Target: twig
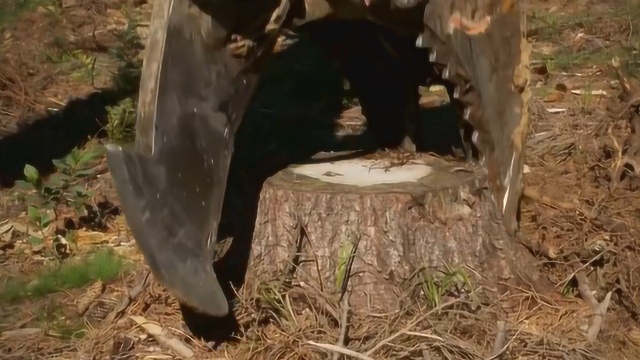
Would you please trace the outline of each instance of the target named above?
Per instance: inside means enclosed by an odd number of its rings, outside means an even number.
[[[357,236],[356,241],[352,245],[346,264],[345,270],[345,274],[340,288],[340,300],[347,296],[346,295],[348,291],[348,286],[356,255],[360,240],[360,236]]]
[[[131,300],[135,299],[135,298],[141,294],[148,285],[150,283],[151,273],[150,271],[147,271],[142,280],[138,285],[131,289],[128,293],[128,298]]]
[[[150,282],[151,272],[147,270],[141,282],[129,291],[126,298],[105,318],[105,322],[112,323],[117,318],[119,318],[130,305],[146,288]]]
[[[608,292],[602,303],[599,303],[594,296],[589,288],[587,279],[583,272],[579,272],[575,275],[578,283],[578,289],[583,299],[588,303],[592,310],[594,315],[592,322],[587,332],[587,340],[590,344],[595,341],[602,327],[603,321],[609,306],[612,292]]]
[[[578,204],[574,202],[557,200],[545,195],[541,195],[538,191],[530,187],[525,187],[523,191],[523,196],[528,198],[534,201],[563,210],[578,211],[582,212]]]
[[[497,359],[502,353],[505,349],[506,335],[506,325],[505,321],[497,321],[497,333],[492,352],[490,359]]]
[[[360,238],[359,236],[351,248],[346,265],[344,276],[340,289],[341,317],[340,323],[341,327],[341,330],[337,346],[342,347],[343,349],[348,330],[349,299],[350,293],[348,285],[350,278],[356,252],[359,244]],[[339,356],[339,353],[335,352],[332,360],[338,360]]]
[[[150,322],[142,316],[131,316],[129,317],[139,325],[161,345],[173,351],[180,357],[184,359],[190,359],[194,357],[193,350],[181,341],[173,336],[164,328],[156,324]]]
[[[21,329],[5,331],[1,333],[0,334],[0,339],[17,338],[24,338],[30,336],[36,335],[40,335],[44,333],[43,329],[39,328],[23,328]]]
[[[620,175],[620,170],[623,163],[623,150],[612,133],[612,126],[608,126],[607,133],[612,142],[612,145],[614,149],[616,154],[615,156],[615,160],[612,166],[611,182],[614,187],[619,181]]]
[[[399,331],[375,345],[375,346],[365,353],[366,356],[370,356],[372,354],[377,350],[399,336],[404,334],[411,328],[417,324],[422,321],[435,312],[441,310],[446,307],[453,304],[461,301],[461,297],[447,302],[439,306],[420,316],[416,319],[412,321],[405,327]]]
[[[589,261],[573,272],[563,281],[559,283],[555,286],[558,287],[564,287],[573,277],[578,275],[582,270],[589,266],[594,262],[599,259],[603,256],[604,252],[598,254],[591,259]]]
[[[413,336],[421,337],[436,340],[441,342],[445,342],[445,339],[441,337],[436,335],[423,333],[410,331],[405,331],[405,334]]]
[[[349,296],[350,294],[348,290],[343,297],[341,304],[341,309],[342,313],[340,322],[341,328],[339,339],[337,345],[339,347],[344,348],[346,336],[347,336],[348,328],[349,301]],[[333,360],[338,360],[340,353],[334,352]]]
[[[511,339],[501,348],[497,354],[490,356],[488,360],[493,360],[498,359],[501,354],[512,344],[526,325],[524,323],[517,331]]]
[[[334,345],[328,344],[318,343],[311,341],[307,341],[306,344],[314,346],[322,349],[331,351],[339,353],[359,359],[364,360],[374,360],[374,359],[366,355],[359,353],[355,351],[344,348]]]

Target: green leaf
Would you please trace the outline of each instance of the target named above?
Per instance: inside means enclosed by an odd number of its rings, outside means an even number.
[[[17,189],[26,190],[35,190],[35,189],[34,185],[29,182],[22,180],[16,180],[15,185]]]
[[[42,194],[46,196],[53,197],[61,196],[60,195],[62,191],[59,188],[55,187],[48,186],[44,186],[42,190]]]
[[[28,206],[27,212],[30,219],[32,221],[37,225],[41,223],[40,222],[42,215],[36,207],[32,206]]]
[[[68,183],[72,178],[67,174],[60,174],[59,176],[60,180],[64,183]]]
[[[81,165],[91,161],[95,159],[99,154],[97,151],[89,150],[91,151],[86,151],[80,155],[79,159],[78,160],[78,165]]]
[[[82,186],[78,185],[74,185],[76,186],[72,186],[69,190],[76,194],[86,194],[87,190]]]
[[[47,182],[48,187],[55,188],[61,187],[63,184],[61,177],[59,174],[54,174],[50,176]]]
[[[24,196],[25,201],[28,203],[35,204],[39,204],[42,200],[39,196],[32,194],[28,194]]]
[[[69,168],[69,165],[66,163],[61,159],[54,159],[52,161],[55,167],[60,170],[65,170]]]
[[[39,177],[39,173],[37,169],[31,165],[27,164],[26,164],[23,171],[26,178],[28,182],[35,186],[37,184]]]
[[[88,169],[80,170],[76,171],[76,176],[81,177],[93,175],[95,172],[96,171],[92,168]]]
[[[44,243],[44,241],[41,237],[35,236],[30,236],[27,240],[27,242],[31,245],[39,245]]]
[[[40,228],[46,228],[50,223],[51,225],[52,220],[47,214],[41,214],[40,222],[39,224]]]
[[[47,200],[43,202],[42,207],[44,209],[50,210],[54,210],[56,208],[56,204],[55,202],[50,200]]]
[[[80,155],[80,150],[77,148],[73,148],[69,155],[65,158],[68,164],[74,167],[78,165],[81,154]]]

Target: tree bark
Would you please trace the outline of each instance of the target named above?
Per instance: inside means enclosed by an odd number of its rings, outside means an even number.
[[[351,308],[357,311],[393,311],[420,295],[424,284],[435,276],[437,270],[461,269],[472,278],[487,280],[494,283],[515,280],[519,283],[523,280],[518,274],[526,274],[526,282],[535,281],[537,273],[532,256],[518,243],[507,236],[485,182],[478,169],[460,167],[440,159],[421,154],[402,155],[403,159],[385,153],[357,159],[291,166],[271,177],[264,183],[259,202],[246,285],[257,284],[292,275],[294,282],[314,287],[325,293],[339,294],[351,248],[355,247],[349,278]]]

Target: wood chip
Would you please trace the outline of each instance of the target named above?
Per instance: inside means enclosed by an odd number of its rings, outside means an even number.
[[[185,344],[171,335],[166,329],[156,324],[150,322],[145,318],[141,316],[130,316],[129,318],[136,322],[139,325],[162,346],[171,350],[181,358],[184,359],[192,359],[194,355],[193,351]]]
[[[5,331],[0,335],[0,339],[5,339],[30,336],[39,335],[43,334],[43,330],[39,328],[22,328],[24,329],[19,329],[15,330]]]

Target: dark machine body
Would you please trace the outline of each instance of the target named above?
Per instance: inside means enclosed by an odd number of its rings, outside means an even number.
[[[157,0],[154,5],[140,88],[135,149],[126,149],[113,145],[108,146],[108,161],[125,214],[137,242],[154,275],[178,300],[200,312],[215,316],[225,316],[230,310],[212,267],[214,249],[235,137],[259,78],[262,61],[270,56],[282,31],[323,25],[330,29],[311,37],[336,60],[358,96],[371,131],[380,147],[415,150],[418,112],[418,85],[430,82],[445,83],[452,100],[458,104],[467,142],[479,151],[478,159],[487,172],[495,203],[502,214],[507,231],[514,234],[517,229],[516,215],[521,188],[525,131],[527,126],[527,78],[519,75],[527,65],[528,47],[522,36],[520,11],[514,0],[218,0]],[[238,38],[244,41],[246,51],[240,57],[229,49]]]

